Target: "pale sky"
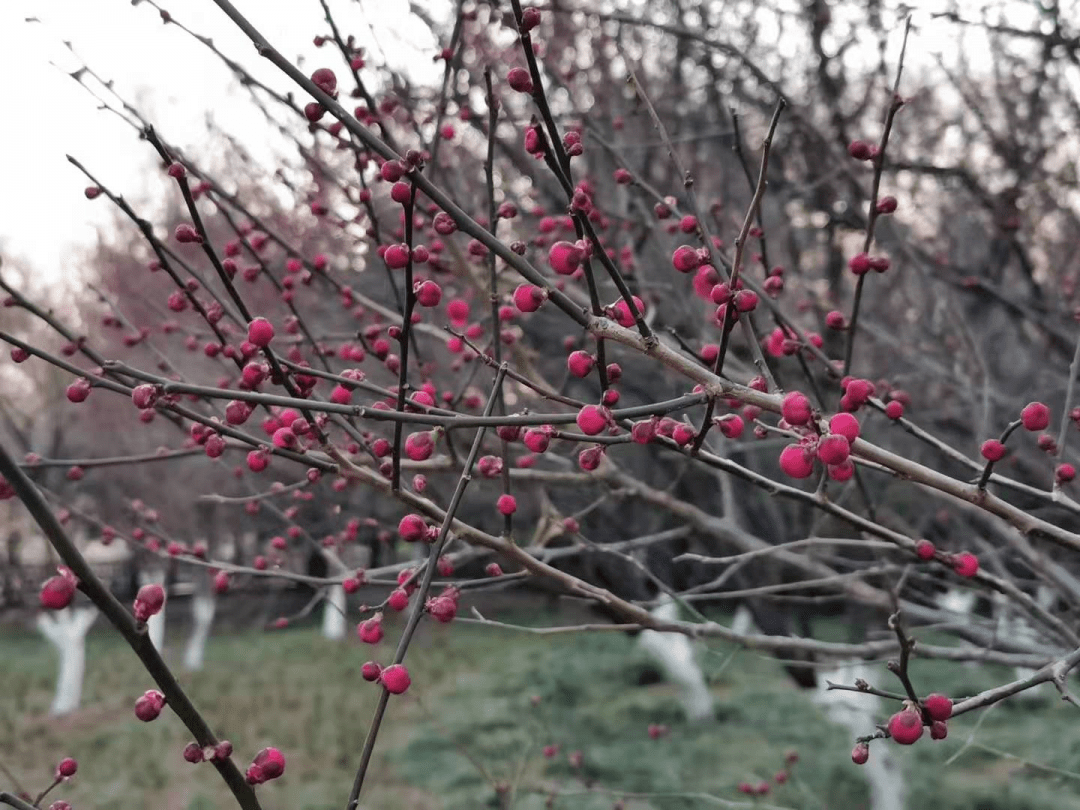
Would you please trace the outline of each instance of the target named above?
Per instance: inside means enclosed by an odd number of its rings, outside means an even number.
[[[95,244],[96,230],[111,221],[108,200],[87,201],[81,193],[87,182],[64,158],[70,152],[113,189],[136,201],[147,191],[146,173],[154,168],[152,150],[136,138],[134,131],[111,114],[95,109],[96,102],[66,74],[78,66],[61,43],[70,39],[77,52],[102,77],[115,80],[117,89],[155,123],[165,138],[196,156],[207,141],[205,117],[209,113],[222,128],[236,135],[253,132],[244,142],[257,158],[272,155],[273,136],[223,63],[174,25],[163,25],[156,10],[146,2],[134,7],[129,0],[0,0],[0,110],[4,111],[0,147],[0,256],[26,265],[51,280],[76,275],[79,248]],[[442,69],[431,61],[436,45],[420,23],[403,12],[403,0],[329,0],[341,28],[369,47],[376,40],[383,50],[372,57],[407,70],[417,82],[436,81]],[[238,7],[287,57],[304,57],[306,67],[326,65],[342,71],[340,57],[331,46],[315,49],[312,36],[327,31],[319,0],[235,0]],[[211,0],[167,0],[177,18],[198,33],[211,36],[221,49],[278,90],[292,90],[289,80],[254,54],[254,49]],[[928,63],[931,51],[956,48],[933,33],[956,29],[940,24],[928,24],[909,46],[908,64]],[[909,5],[921,10],[941,7],[940,3],[916,2]],[[1028,3],[1007,5],[1027,19]],[[449,1],[433,0],[432,9],[451,8]],[[42,23],[24,23],[25,17],[37,17]],[[975,16],[978,3],[965,2]],[[146,202],[139,213],[154,214]],[[978,59],[978,48],[967,53]]]
[[[92,203],[84,198],[85,178],[64,159],[67,153],[77,158],[109,186],[134,201],[147,191],[146,173],[153,170],[153,149],[138,140],[135,131],[110,113],[97,110],[95,100],[67,75],[79,65],[61,43],[69,39],[80,57],[103,78],[115,80],[117,90],[157,126],[165,138],[195,155],[208,138],[204,118],[209,112],[224,130],[238,136],[253,128],[256,135],[243,141],[256,156],[268,154],[267,127],[225,66],[212,53],[175,26],[163,24],[156,10],[147,3],[132,8],[130,0],[0,0],[0,108],[3,122],[0,139],[0,255],[52,278],[71,277],[79,247],[95,244],[97,229],[110,221],[110,203],[102,197]],[[392,64],[434,71],[431,38],[417,21],[402,14],[399,0],[364,0],[363,4],[333,0],[329,3],[344,34],[353,33],[362,44],[371,44],[371,30],[358,11],[366,11]],[[236,0],[237,7],[289,58],[305,57],[307,66],[327,65],[342,72],[341,56],[331,44],[317,50],[312,41],[316,33],[329,33],[318,0]],[[279,91],[293,89],[285,76],[256,56],[252,45],[210,0],[167,0],[162,5],[196,33],[210,36],[223,51]],[[25,23],[26,17],[37,17],[42,23]]]

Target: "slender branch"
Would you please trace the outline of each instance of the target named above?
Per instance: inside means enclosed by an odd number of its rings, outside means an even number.
[[[899,661],[888,661],[887,668],[897,676],[904,688],[908,698],[914,705],[919,705],[919,698],[910,679],[909,670],[909,663],[911,652],[915,644],[914,640],[907,636],[901,622],[901,614],[897,612],[890,616],[888,622],[889,626],[896,634],[900,650],[900,656]]]
[[[1065,449],[1067,441],[1069,424],[1072,419],[1071,414],[1075,385],[1080,368],[1080,330],[1078,332],[1075,350],[1069,368],[1065,388],[1065,398],[1059,427],[1055,453],[1060,458],[1064,458]]]
[[[874,171],[868,214],[868,220],[862,253],[868,253],[874,238],[874,232],[879,213],[877,205],[881,179],[885,161],[885,155],[895,116],[904,103],[898,94],[911,24],[910,16],[906,19],[903,40],[890,102],[881,138],[873,159]],[[851,315],[848,323],[843,375],[847,376],[850,372],[852,361],[863,289],[868,273],[863,273],[857,280]]]
[[[984,492],[991,477],[993,471],[994,461],[988,459],[984,467],[977,484],[977,489]],[[1015,420],[1008,425],[1001,435],[998,441],[1003,445],[1014,431],[1022,424],[1022,420]]]
[[[487,151],[484,165],[487,192],[489,226],[493,235],[497,237],[498,219],[494,181],[494,154],[499,108],[499,103],[494,93],[490,66],[485,66],[484,75],[488,113],[488,132]],[[499,313],[500,303],[497,285],[497,266],[495,253],[488,251],[485,258],[488,271],[491,326],[492,363],[498,368],[503,368],[501,329]],[[500,455],[502,462],[501,480],[503,495],[511,495],[509,443],[500,436]],[[501,386],[497,392],[496,413],[501,416],[505,414],[505,397]],[[513,514],[504,514],[504,535],[510,537],[513,532]]]
[[[6,791],[0,791],[0,803],[6,804],[19,810],[40,810],[33,805],[25,801],[18,796]]]
[[[404,207],[405,239],[408,252],[404,281],[405,303],[402,311],[399,340],[400,352],[397,399],[395,410],[399,413],[404,413],[406,393],[408,386],[409,340],[413,310],[417,300],[413,288],[413,212],[416,195],[416,184],[410,184],[409,198]],[[397,421],[394,426],[391,481],[393,490],[400,489],[401,451],[403,422]]]
[[[767,172],[772,141],[782,112],[786,106],[786,102],[782,96],[777,102],[762,149],[762,155],[757,185],[739,234],[735,242],[735,251],[729,281],[732,297],[736,292],[741,271],[746,240],[758,211],[767,185]],[[737,312],[733,298],[725,307],[723,320],[721,324],[721,340],[713,369],[714,374],[721,376],[730,341],[730,335]],[[694,453],[700,450],[711,427],[715,400],[710,400],[692,448]],[[761,348],[749,324],[749,313],[743,321],[752,352],[756,350],[755,357],[761,354]],[[762,355],[759,367],[769,386],[769,390],[776,392],[777,385]]]
[[[468,457],[442,521],[438,537],[434,543],[405,628],[402,633],[394,658],[394,664],[400,664],[404,659],[411,641],[425,609],[425,604],[436,570],[435,562],[441,554],[448,540],[451,527],[456,521],[454,516],[461,502],[466,488],[471,480],[473,466],[479,453],[485,430],[482,426],[477,431]],[[384,686],[364,744],[360,762],[346,806],[346,810],[356,809],[374,748],[375,741],[382,723],[390,693]],[[505,376],[505,369],[500,367],[484,412],[485,417],[491,415]]]
[[[523,9],[520,0],[510,0],[518,27],[522,52],[528,66],[533,86],[532,97],[545,123],[549,150],[544,151],[552,157],[548,164],[555,174],[568,198],[572,202],[574,194],[569,156],[564,147],[550,108],[529,31],[522,24]],[[588,217],[580,212],[571,209],[579,239],[586,235],[597,249],[593,254],[605,269],[616,286],[647,347],[655,344],[656,339],[634,301],[634,297],[620,272],[608,256]],[[599,315],[600,309],[595,281],[592,272],[590,259],[586,258],[581,264],[586,279],[594,314]],[[603,389],[607,387],[606,372],[602,343],[598,342],[598,359],[597,369]]]
[[[118,630],[141,661],[164,695],[168,704],[202,747],[217,745],[218,739],[186,694],[148,636],[145,624],[140,625],[103,584],[69,537],[35,486],[10,456],[4,446],[0,444],[0,473],[14,490],[61,558],[79,580],[79,587]],[[239,804],[245,810],[260,810],[260,804],[254,792],[232,759],[214,759],[213,764],[223,778]]]

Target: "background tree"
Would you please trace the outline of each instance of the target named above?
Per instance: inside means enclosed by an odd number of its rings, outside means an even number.
[[[223,592],[239,583],[277,580],[311,587],[312,597],[275,626],[370,584],[394,587],[382,605],[363,605],[360,639],[380,640],[382,610],[409,610],[394,656],[366,666],[382,689],[347,804],[356,807],[388,701],[411,685],[404,659],[419,621],[453,621],[472,592],[527,584],[584,599],[624,628],[730,640],[783,657],[804,683],[825,660],[887,656],[903,692],[857,683],[838,686],[902,703],[899,712],[858,738],[852,759],[865,763],[869,742],[945,735],[945,721],[1051,681],[1071,703],[1066,677],[1079,660],[1077,549],[1072,389],[1080,357],[1075,331],[1076,143],[1064,136],[1078,109],[1070,89],[1080,39],[1057,4],[1015,24],[987,5],[980,19],[953,11],[911,22],[905,11],[815,2],[793,11],[750,3],[523,7],[518,3],[409,6],[431,30],[443,83],[420,87],[358,46],[344,18],[328,6],[315,69],[282,55],[228,0],[214,1],[281,76],[270,83],[151,1],[178,36],[192,36],[231,70],[267,123],[296,149],[271,169],[250,158],[242,134],[215,132],[212,147],[185,151],[85,64],[72,77],[129,125],[159,165],[165,204],[151,221],[80,156],[69,157],[95,204],[114,204],[118,221],[89,262],[91,299],[49,311],[17,280],[5,275],[6,310],[35,316],[0,330],[15,363],[4,375],[67,374],[63,445],[3,443],[3,494],[23,500],[69,569],[50,581],[63,592],[70,577],[128,640],[243,807],[259,806],[253,786],[281,775],[277,749],[263,750],[243,774],[150,645],[143,624],[162,609],[152,585],[137,591],[134,619],[90,570],[61,524],[73,518],[129,542],[143,571],[162,570]],[[1036,667],[1033,673],[958,701],[932,699],[907,671],[911,655]],[[973,42],[932,64],[907,64],[907,49],[931,30]],[[976,589],[997,611],[958,622],[936,598],[955,586]],[[732,598],[745,600],[761,633],[732,629],[701,611]],[[807,617],[821,611],[851,611],[847,641],[817,639]],[[195,504],[214,503],[214,535],[258,532],[258,544],[204,542],[210,517]],[[914,644],[929,626],[955,642]],[[1030,625],[1030,635],[998,632],[1000,620]],[[94,507],[53,514],[85,493]],[[975,47],[994,55],[987,67],[971,64]]]

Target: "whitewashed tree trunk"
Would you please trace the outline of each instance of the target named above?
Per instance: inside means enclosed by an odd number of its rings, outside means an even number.
[[[678,633],[667,633],[644,629],[638,636],[638,644],[658,661],[669,679],[681,687],[683,708],[690,720],[703,720],[713,717],[713,702],[702,671],[696,661],[693,644],[686,636]],[[673,601],[669,600],[653,610],[652,615],[663,621],[675,621],[678,617],[678,607]]]
[[[160,611],[149,619],[146,624],[149,638],[159,652],[163,652],[164,648],[165,622],[165,617],[168,606],[168,597],[165,603]],[[154,570],[140,573],[140,585],[145,585],[151,583],[158,583],[165,587],[165,576],[164,571]]]
[[[970,589],[962,588],[951,588],[944,593],[939,595],[936,599],[937,604],[940,609],[957,615],[960,620],[966,620],[970,618],[974,610],[977,596],[976,592]],[[979,662],[973,660],[963,663],[964,667],[974,669],[980,666]],[[958,645],[967,648],[972,648],[976,646],[967,641],[961,640]]]
[[[938,606],[944,610],[960,614],[965,617],[970,616],[974,608],[977,597],[976,591],[966,588],[951,588],[937,598]]]
[[[216,607],[216,600],[212,591],[208,589],[198,591],[193,595],[192,608],[192,628],[184,655],[184,667],[190,671],[197,671],[202,669],[205,657],[205,649],[210,633]]]
[[[874,732],[877,721],[883,711],[880,698],[872,695],[843,690],[828,690],[826,681],[852,686],[858,677],[873,683],[884,670],[883,666],[872,668],[861,661],[839,666],[835,671],[821,671],[814,700],[823,707],[829,719],[849,730],[853,738]],[[871,744],[869,761],[858,768],[870,784],[870,810],[905,810],[905,786],[902,767],[893,750],[894,743],[879,740]]]
[[[87,632],[97,618],[97,607],[67,608],[57,612],[39,614],[37,620],[38,629],[57,649],[59,656],[59,668],[56,691],[50,710],[52,715],[62,715],[77,709],[80,704],[85,668],[85,640]]]
[[[344,589],[341,585],[332,585],[324,601],[322,629],[323,636],[330,640],[342,640],[346,634],[346,595]]]
[[[1007,638],[1020,642],[1026,642],[1036,645],[1040,642],[1040,638],[1028,619],[1015,609],[1008,598],[1001,594],[995,593],[993,597],[994,613],[996,624],[996,632],[1000,638]],[[1022,693],[1015,698],[1024,701],[1038,700],[1046,690],[1046,684],[1041,684]],[[1053,601],[1053,595],[1040,586],[1036,594],[1036,600],[1043,608],[1049,608]],[[1014,670],[1017,680],[1029,678],[1037,671],[1033,668],[1016,666]]]
[[[741,635],[752,634],[759,632],[754,622],[753,615],[746,605],[740,604],[737,608],[732,621],[731,630]]]

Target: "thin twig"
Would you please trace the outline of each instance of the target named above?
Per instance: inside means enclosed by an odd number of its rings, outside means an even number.
[[[479,453],[485,431],[482,426],[477,431],[468,457],[442,521],[438,537],[434,543],[405,628],[402,633],[394,658],[394,664],[401,664],[425,609],[425,604],[436,570],[435,564],[448,540],[451,527],[455,521],[454,517],[464,495],[465,490],[471,480],[473,466]],[[384,717],[390,693],[384,686],[373,718],[369,727],[357,772],[346,806],[346,810],[355,810],[370,762],[376,739]],[[485,417],[491,415],[505,376],[505,368],[499,368],[484,413]]]
[[[103,584],[69,537],[33,483],[12,459],[5,448],[0,444],[0,473],[9,483],[66,565],[79,581],[79,587],[113,624],[139,658],[164,695],[169,705],[202,747],[216,746],[218,739],[177,681],[148,636],[145,624],[139,624]],[[212,763],[224,779],[240,806],[246,810],[260,810],[260,804],[253,790],[231,758],[215,758]]]
[[[885,155],[895,116],[904,103],[898,94],[911,24],[911,16],[906,19],[902,46],[889,105],[881,138],[874,159],[874,172],[868,212],[868,222],[863,247],[863,253],[868,253],[874,238],[874,232],[879,213],[877,209],[878,196],[885,159]],[[843,369],[844,377],[850,373],[863,289],[868,273],[864,273],[858,277],[852,308],[852,312],[847,329],[847,341]]]

